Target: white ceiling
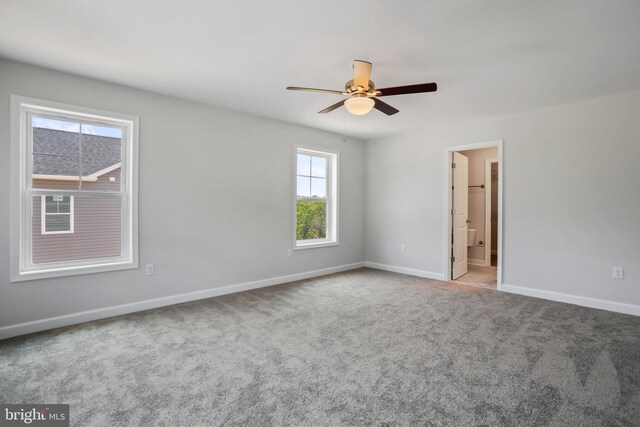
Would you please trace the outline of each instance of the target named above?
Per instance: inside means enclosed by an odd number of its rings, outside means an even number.
[[[0,56],[105,80],[353,136],[368,138],[407,131],[421,124],[442,124],[545,107],[640,88],[640,1],[634,0],[503,0],[410,1],[367,0],[209,1],[149,0],[0,0]],[[376,111],[359,118],[344,112],[344,107],[324,116],[316,113],[341,98],[335,95],[285,91],[287,84],[340,90],[351,77],[351,61],[357,58],[373,62],[372,80],[380,87],[436,81],[440,89],[435,93],[384,98],[401,112],[390,118]]]

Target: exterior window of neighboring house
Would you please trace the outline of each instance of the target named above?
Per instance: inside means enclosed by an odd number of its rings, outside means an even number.
[[[12,177],[11,280],[18,281],[138,267],[137,242],[137,152],[138,118],[131,116],[12,95],[11,152]]]
[[[338,244],[338,214],[337,181],[338,159],[337,153],[327,152],[297,147],[296,174],[295,227],[295,248],[300,249],[334,245]]]
[[[74,212],[73,206],[74,196],[59,196],[61,195],[46,196],[42,195],[41,198],[41,234],[52,234],[73,233],[74,229],[74,220],[73,216]]]

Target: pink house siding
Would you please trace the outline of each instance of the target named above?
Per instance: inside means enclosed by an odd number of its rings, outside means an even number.
[[[66,234],[42,234],[41,225],[41,197],[36,196],[33,200],[32,258],[35,263],[110,257],[120,256],[121,246],[121,202],[119,198],[74,197],[74,232]],[[99,177],[96,182],[83,182],[83,189],[90,191],[120,191],[121,168],[117,169]],[[61,189],[77,189],[79,183],[69,181],[33,180],[34,188]],[[111,177],[115,178],[115,182],[110,181]]]

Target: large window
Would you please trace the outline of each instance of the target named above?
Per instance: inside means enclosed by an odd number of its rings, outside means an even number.
[[[12,96],[12,281],[16,281],[137,267],[137,118],[129,116],[16,96]]]
[[[296,238],[295,245],[296,249],[338,244],[337,231],[337,154],[328,152],[298,148],[296,166],[296,201],[295,205],[296,221]]]

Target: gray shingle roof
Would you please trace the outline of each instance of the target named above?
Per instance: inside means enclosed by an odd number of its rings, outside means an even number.
[[[82,176],[87,176],[121,162],[121,140],[117,138],[85,134],[82,134],[82,143],[80,152],[79,133],[33,127],[33,174],[76,176],[80,175],[80,162],[82,166]]]

